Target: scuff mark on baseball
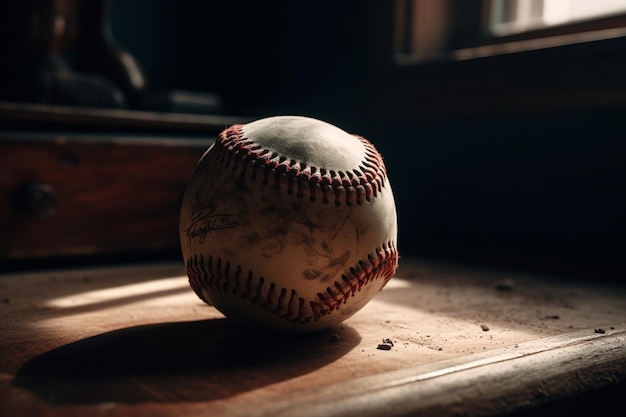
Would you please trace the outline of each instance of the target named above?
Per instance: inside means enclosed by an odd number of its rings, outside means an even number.
[[[396,206],[382,157],[370,141],[322,121],[300,116],[278,116],[258,120],[244,125],[234,125],[223,131],[199,161],[187,185],[180,212],[180,238],[183,256],[191,287],[202,300],[215,307],[227,317],[245,324],[298,332],[319,330],[335,326],[354,314],[369,302],[395,274],[398,264]]]

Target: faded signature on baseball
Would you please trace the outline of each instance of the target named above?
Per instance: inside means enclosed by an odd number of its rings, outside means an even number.
[[[216,208],[212,206],[208,206],[197,210],[192,213],[190,218],[191,222],[190,226],[184,230],[186,236],[189,243],[196,238],[201,245],[206,239],[207,234],[212,231],[233,228],[240,225],[240,219],[238,215],[234,214],[215,214]]]

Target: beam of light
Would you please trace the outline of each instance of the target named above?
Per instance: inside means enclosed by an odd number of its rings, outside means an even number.
[[[176,292],[178,290],[183,291],[189,289],[187,277],[181,276],[169,278],[160,278],[155,280],[90,291],[74,294],[50,300],[46,303],[48,307],[58,308],[60,309],[82,307],[99,304],[104,304],[112,302],[118,302],[123,299],[144,298],[150,298],[152,294],[155,298],[159,294]]]

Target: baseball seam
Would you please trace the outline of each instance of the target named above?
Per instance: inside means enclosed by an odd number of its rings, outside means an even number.
[[[380,154],[372,144],[361,136],[353,135],[363,144],[365,151],[361,164],[356,168],[344,171],[335,171],[308,165],[304,162],[294,160],[264,148],[244,136],[243,125],[233,125],[218,136],[215,149],[217,159],[226,166],[235,171],[239,170],[242,177],[248,173],[252,182],[260,177],[264,185],[273,185],[276,190],[283,188],[282,184],[286,179],[286,189],[289,194],[295,193],[299,198],[304,198],[307,192],[311,201],[317,200],[318,188],[323,201],[327,205],[332,199],[338,207],[343,201],[346,205],[361,204],[376,196],[384,186],[387,176],[386,169]]]
[[[326,287],[325,291],[317,293],[316,298],[308,300],[299,295],[296,289],[277,286],[269,277],[257,276],[251,271],[245,271],[238,265],[233,265],[230,261],[209,255],[195,254],[186,259],[185,264],[191,287],[202,300],[210,304],[209,300],[203,295],[203,291],[208,289],[225,294],[229,294],[259,306],[272,314],[296,324],[305,324],[322,319],[338,309],[365,286],[378,279],[384,279],[381,290],[395,273],[398,261],[398,253],[392,242],[388,242],[380,248],[374,251],[375,255],[368,254],[367,261],[361,260],[331,285]]]

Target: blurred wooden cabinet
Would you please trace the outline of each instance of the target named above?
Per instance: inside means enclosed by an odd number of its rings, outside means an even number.
[[[143,112],[70,108],[55,106],[0,103],[0,262],[26,262],[67,257],[140,253],[144,255],[174,253],[178,251],[178,214],[180,201],[188,178],[196,163],[219,132],[229,125],[241,121],[233,117],[163,114]]]

